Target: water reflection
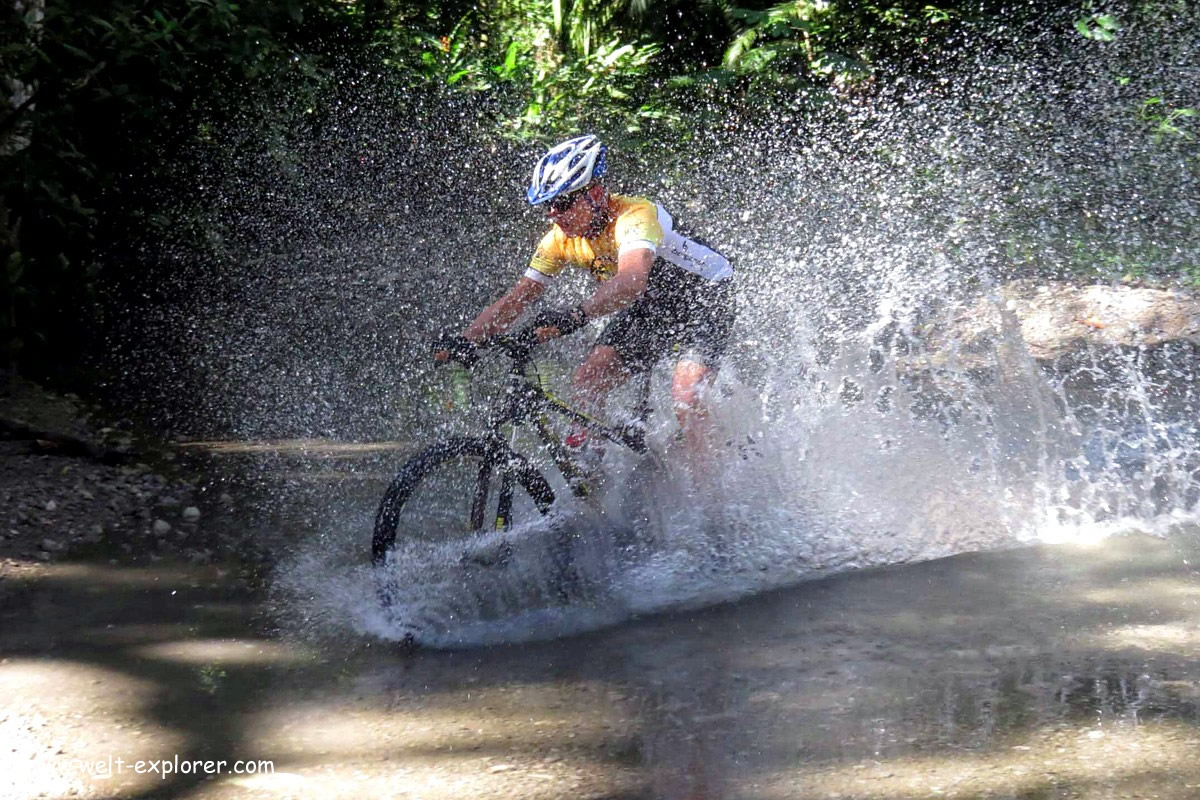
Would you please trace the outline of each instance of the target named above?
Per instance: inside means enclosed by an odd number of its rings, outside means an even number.
[[[1039,559],[1045,552],[962,559],[829,581],[692,619],[682,618],[619,633],[621,678],[636,696],[641,761],[649,796],[664,798],[770,796],[927,797],[970,790],[988,797],[1060,796],[1068,788],[1092,797],[1093,786],[1155,788],[1165,797],[1192,797],[1182,787],[1198,782],[1200,770],[1183,756],[1185,743],[1200,741],[1200,668],[1190,653],[1096,646],[1113,639],[1095,633],[1137,616],[1191,619],[1190,609],[1170,583],[1142,576],[1143,608],[1077,602],[1077,591],[1103,573],[1120,586],[1132,582],[1110,566],[1125,558],[1133,575],[1140,547],[1151,562],[1172,548],[1160,542],[1136,540],[1110,542],[1115,552],[1086,556],[1065,550],[1053,566]],[[1160,774],[1149,775],[1138,753],[1149,747],[1162,748]],[[988,591],[959,592],[988,574],[1005,599]]]
[[[119,568],[66,567],[29,581],[10,597],[0,637],[7,660],[0,664],[3,727],[23,765],[60,741],[66,758],[161,758],[172,753],[219,758],[248,754],[275,761],[276,776],[257,777],[256,788],[309,797],[395,796],[399,790],[426,798],[492,797],[785,798],[989,798],[1154,796],[1175,800],[1194,799],[1200,771],[1193,754],[1200,739],[1200,637],[1133,637],[1135,630],[1194,629],[1196,591],[1179,540],[1111,539],[1095,550],[1052,548],[987,554],[847,575],[705,612],[649,619],[602,633],[542,644],[402,656],[360,636],[316,642],[296,630],[255,634],[258,599],[222,589],[219,579],[135,570],[124,582]],[[88,787],[67,773],[50,783],[24,768],[28,789],[134,798],[147,791],[198,798],[235,796],[242,783],[183,779],[152,787],[132,780]]]
[[[626,653],[626,668],[638,699],[639,755],[651,796],[665,800],[719,800],[728,796],[726,782],[737,763],[740,720],[745,711],[737,707],[739,677],[721,651],[713,652],[701,639],[683,638],[654,648],[632,647]]]

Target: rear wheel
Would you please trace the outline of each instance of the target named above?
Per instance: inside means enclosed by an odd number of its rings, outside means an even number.
[[[447,540],[462,538],[485,529],[508,528],[514,519],[529,518],[547,513],[554,502],[554,492],[538,470],[498,439],[472,437],[450,439],[430,446],[408,460],[389,486],[377,510],[372,545],[372,559],[375,564],[382,564],[394,546],[397,536],[429,540]]]

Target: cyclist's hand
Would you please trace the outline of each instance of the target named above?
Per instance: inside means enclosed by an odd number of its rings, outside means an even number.
[[[548,309],[538,313],[529,326],[536,331],[538,342],[544,342],[559,336],[566,336],[584,327],[588,321],[582,307],[578,306],[569,310],[553,309]]]
[[[478,357],[476,344],[459,335],[441,336],[435,345],[434,357],[437,362],[444,362],[450,360],[454,360],[468,366],[474,363]]]

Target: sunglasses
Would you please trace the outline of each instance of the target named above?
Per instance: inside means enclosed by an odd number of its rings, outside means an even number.
[[[580,189],[565,195],[561,195],[552,199],[548,203],[548,210],[557,214],[561,214],[569,210],[586,190]]]

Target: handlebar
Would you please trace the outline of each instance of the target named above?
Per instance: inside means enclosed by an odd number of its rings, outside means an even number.
[[[479,360],[479,349],[495,349],[503,351],[514,363],[514,368],[523,368],[531,359],[531,353],[542,342],[538,342],[535,325],[529,325],[510,335],[502,334],[494,336],[477,343],[472,343],[458,336],[443,338],[436,343],[435,348],[449,352],[449,360],[455,361],[466,367],[471,367]]]
[[[537,340],[536,327],[528,326],[512,335],[499,335],[484,342],[482,346],[489,347],[502,350],[514,363],[514,367],[523,366],[531,360],[532,351],[543,343]]]
[[[580,424],[587,426],[601,436],[629,448],[638,453],[646,453],[645,419],[649,412],[648,395],[650,388],[649,372],[644,372],[641,384],[641,399],[636,407],[639,420],[619,427],[605,425],[563,404],[549,393],[541,376],[531,383],[526,383],[531,377],[527,368],[532,360],[532,353],[542,342],[538,340],[536,331],[541,325],[531,323],[511,334],[500,334],[474,344],[456,336],[449,344],[445,339],[438,347],[449,352],[451,359],[469,368],[478,360],[480,348],[500,350],[512,360],[510,371],[511,379],[516,381],[505,402],[506,411],[499,416],[503,421],[521,418],[528,409],[541,407],[536,401],[550,402],[555,410]]]

